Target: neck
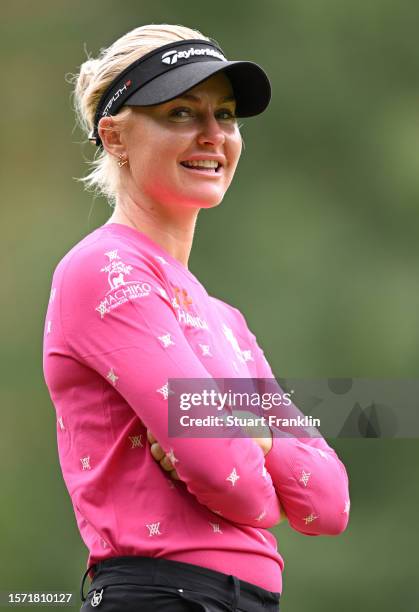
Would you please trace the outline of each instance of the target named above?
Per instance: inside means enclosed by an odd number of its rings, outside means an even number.
[[[154,205],[149,207],[136,203],[128,196],[118,196],[116,202],[115,209],[107,223],[120,223],[134,228],[146,235],[160,246],[187,268],[193,241],[194,232],[199,208],[188,208],[171,210],[166,207]]]

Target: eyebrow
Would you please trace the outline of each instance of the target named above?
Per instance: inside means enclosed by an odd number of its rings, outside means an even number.
[[[191,94],[184,94],[182,95],[177,97],[176,99],[183,99],[190,100],[196,102],[200,102],[201,100],[200,98]],[[235,102],[235,97],[233,96],[226,96],[219,99],[218,103],[228,102],[231,101]]]

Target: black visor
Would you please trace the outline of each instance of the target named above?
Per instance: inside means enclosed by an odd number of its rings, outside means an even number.
[[[269,103],[271,95],[271,89],[269,79],[261,67],[250,61],[228,61],[219,47],[211,41],[192,39],[167,44],[152,51],[130,65],[112,82],[102,96],[97,108],[93,129],[90,139],[95,141],[98,146],[102,145],[98,132],[98,124],[100,119],[105,116],[115,115],[124,106],[150,106],[166,102],[179,96],[215,74],[223,71],[230,80],[236,101],[236,116],[241,117],[249,117],[259,114],[265,110]]]

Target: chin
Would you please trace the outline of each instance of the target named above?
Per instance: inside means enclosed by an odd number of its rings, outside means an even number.
[[[189,206],[194,206],[200,208],[212,208],[218,206],[223,201],[225,193],[224,192],[221,194],[206,194],[206,198],[201,192],[196,198],[193,198],[185,194],[184,202]]]

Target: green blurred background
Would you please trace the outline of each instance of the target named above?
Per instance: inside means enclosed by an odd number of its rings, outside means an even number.
[[[263,116],[243,121],[245,149],[233,184],[220,207],[200,214],[190,267],[211,293],[241,309],[278,377],[327,377],[416,378],[419,359],[418,327],[419,201],[419,3],[406,0],[271,0],[222,2],[75,0],[71,2],[43,0],[36,2],[3,2],[1,8],[2,120],[2,252],[1,383],[2,428],[0,466],[2,481],[0,514],[2,555],[0,591],[59,590],[76,593],[88,554],[79,536],[57,459],[55,416],[42,375],[42,336],[52,270],[67,250],[110,216],[109,204],[84,192],[74,179],[83,175],[94,150],[75,127],[66,73],[76,72],[87,51],[93,55],[128,30],[146,23],[181,23],[216,38],[231,59],[252,59],[265,67],[273,83],[273,103]],[[349,528],[339,537],[304,537],[283,524],[275,532],[286,564],[281,611],[419,611],[417,556],[418,440],[328,440],[344,461],[350,477],[352,507]]]

